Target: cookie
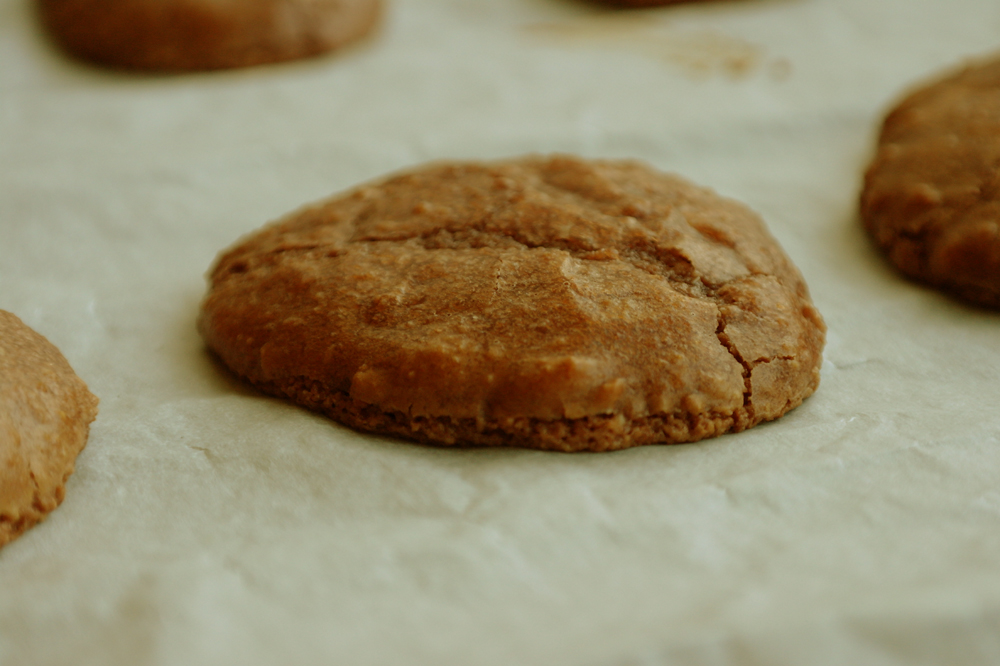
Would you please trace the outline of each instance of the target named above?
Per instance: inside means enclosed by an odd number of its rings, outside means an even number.
[[[755,214],[742,205],[635,161],[584,161],[570,156],[520,158],[493,163],[437,163],[364,186],[296,213],[251,235],[217,258],[198,326],[209,347],[236,373],[269,394],[285,397],[357,429],[438,444],[507,445],[567,451],[620,449],[641,444],[687,442],[742,429],[787,413],[817,388],[825,328],[800,275]]]
[[[30,329],[11,313],[0,310],[0,546],[4,545],[41,520],[62,502],[65,492],[65,482],[74,469],[75,459],[86,443],[90,424],[96,418],[98,401],[77,376],[57,348],[42,336]]]
[[[994,308],[1000,307],[1000,59],[972,65],[911,93],[888,114],[881,129],[876,156],[866,172],[860,203],[861,218],[877,245],[901,272],[917,281],[931,284],[963,299]]]
[[[312,56],[329,51],[361,37],[371,30],[380,15],[381,0],[37,0],[41,17],[52,35],[68,52],[88,61],[119,68],[160,71],[210,70],[258,65]]]

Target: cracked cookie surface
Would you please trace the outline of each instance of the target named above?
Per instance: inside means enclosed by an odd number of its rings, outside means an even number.
[[[381,11],[381,0],[37,0],[39,13],[50,33],[66,51],[85,60],[118,68],[171,72],[243,67],[314,56],[342,46],[366,35],[378,21]]]
[[[825,327],[798,272],[755,214],[740,204],[634,161],[585,161],[559,155],[496,162],[431,164],[354,190],[298,212],[251,235],[217,258],[198,326],[207,343],[232,370],[266,392],[288,398],[358,429],[440,444],[510,445],[559,450],[611,450],[647,443],[693,441],[774,419],[799,404],[817,388]]]
[[[65,491],[65,481],[73,471],[76,458],[86,443],[90,424],[96,416],[98,402],[58,350],[46,339],[26,326],[13,314],[0,309],[0,546],[4,545],[41,520],[62,502]]]
[[[866,172],[860,207],[863,223],[880,248],[897,268],[910,278],[942,288],[966,300],[995,308],[1000,307],[1000,59],[973,65],[914,92],[901,101],[886,117],[880,134],[876,156]]]

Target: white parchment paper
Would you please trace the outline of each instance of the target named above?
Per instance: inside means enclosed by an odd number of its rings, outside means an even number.
[[[55,342],[102,402],[61,509],[0,552],[0,665],[347,664],[612,666],[638,664],[983,664],[1000,662],[1000,315],[965,306],[898,277],[871,247],[855,216],[859,182],[885,109],[907,86],[969,57],[1000,48],[1000,3],[983,0],[742,0],[616,14],[572,0],[390,0],[384,26],[372,40],[331,57],[251,70],[179,76],[117,74],[71,62],[50,48],[27,0],[0,0],[0,304]],[[241,386],[206,355],[193,324],[214,255],[239,237],[291,209],[386,172],[437,158],[492,158],[551,151],[643,159],[744,201],[760,212],[805,276],[830,329],[821,388],[803,406],[776,422],[694,445],[646,447],[613,454],[569,455],[517,450],[442,450],[361,434]]]

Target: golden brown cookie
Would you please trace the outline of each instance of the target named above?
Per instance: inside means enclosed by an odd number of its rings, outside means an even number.
[[[825,328],[800,275],[754,213],[742,205],[634,161],[590,161],[558,156],[521,158],[497,163],[435,163],[352,191],[296,213],[249,236],[217,259],[198,325],[205,340],[230,368],[265,392],[289,398],[355,428],[439,444],[509,445],[558,450],[609,450],[660,442],[687,442],[745,428],[779,416],[801,403],[817,386]]]
[[[63,501],[66,480],[73,471],[75,459],[86,443],[90,423],[96,418],[98,401],[77,376],[59,351],[46,339],[26,326],[13,314],[0,309],[0,547],[42,520]]]
[[[363,36],[371,30],[380,15],[381,0],[37,0],[41,15],[50,32],[67,51],[86,60],[115,67],[159,71],[207,70],[248,66],[313,56],[334,49]]]
[[[940,287],[964,299],[995,308],[1000,306],[1000,59],[971,66],[908,95],[884,120],[876,156],[866,173],[860,205],[864,225],[890,260],[908,277]]]

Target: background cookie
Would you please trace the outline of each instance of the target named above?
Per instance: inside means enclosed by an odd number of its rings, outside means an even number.
[[[0,309],[0,546],[4,545],[41,520],[61,503],[65,492],[65,481],[73,471],[75,459],[86,443],[90,423],[96,418],[98,401],[76,375],[60,352],[43,337],[26,326],[13,314]]]
[[[41,15],[55,39],[69,52],[84,59],[117,67],[166,71],[205,70],[247,66],[306,57],[329,51],[366,34],[377,21],[381,0],[37,0]]]
[[[861,213],[865,226],[892,262],[907,276],[948,290],[963,298],[992,307],[1000,307],[1000,59],[968,67],[909,95],[886,118],[880,135],[877,154],[866,174],[861,200]]]
[[[199,325],[208,344],[233,370],[267,392],[288,397],[354,427],[428,442],[509,445],[565,450],[609,450],[647,443],[692,441],[776,418],[802,401],[817,387],[824,328],[800,276],[751,210],[640,163],[559,158],[431,165],[354,191],[294,215],[249,237],[218,260]]]

